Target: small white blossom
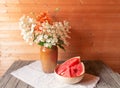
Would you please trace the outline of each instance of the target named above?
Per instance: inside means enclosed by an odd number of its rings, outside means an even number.
[[[56,44],[58,41],[58,39],[57,38],[53,38],[53,39],[55,42]]]
[[[49,43],[45,43],[44,46],[46,47],[50,47],[53,46]]]
[[[41,39],[40,41],[43,42],[45,42],[45,39]]]
[[[43,35],[40,35],[37,37],[39,41],[42,41],[43,37]]]
[[[47,39],[46,42],[49,43],[51,42],[51,39]]]
[[[34,27],[37,25],[33,24],[31,26],[31,33],[33,33],[34,29]]]
[[[47,43],[44,44],[45,47],[49,47],[49,44]]]
[[[29,18],[28,21],[31,23],[34,21],[33,18]]]
[[[45,34],[44,37],[46,40],[48,37],[48,35]]]

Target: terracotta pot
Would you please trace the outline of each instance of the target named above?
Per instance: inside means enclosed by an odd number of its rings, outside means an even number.
[[[54,72],[54,70],[57,64],[58,54],[58,50],[57,46],[52,46],[52,48],[48,48],[43,46],[41,46],[40,51],[40,58],[42,66],[43,71],[46,73],[50,73]]]

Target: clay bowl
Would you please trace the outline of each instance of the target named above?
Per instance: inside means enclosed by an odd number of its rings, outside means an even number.
[[[58,74],[57,74],[57,70],[59,68],[59,65],[56,66],[55,70],[54,70],[55,76],[57,80],[61,81],[61,82],[63,82],[63,83],[67,83],[67,84],[74,84],[80,82],[83,78],[85,73],[85,67],[83,66],[83,72],[79,76],[76,76],[76,77],[65,77]],[[84,64],[83,64],[84,65]]]

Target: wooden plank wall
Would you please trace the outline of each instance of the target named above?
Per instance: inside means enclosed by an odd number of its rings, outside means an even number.
[[[18,25],[18,21],[20,17],[24,14],[27,14],[31,12],[39,13],[43,11],[49,11],[49,12],[52,16],[56,16],[59,20],[68,20],[70,23],[72,28],[71,31],[71,39],[67,40],[70,42],[70,46],[66,48],[66,52],[65,52],[60,49],[59,50],[59,60],[62,60],[70,58],[74,56],[76,56],[80,55],[82,60],[101,60],[109,66],[115,71],[120,72],[120,0],[0,0],[0,74],[3,74],[10,65],[16,60],[34,60],[39,59],[39,46],[35,45],[34,46],[30,46],[22,39]],[[57,13],[54,11],[59,10]]]

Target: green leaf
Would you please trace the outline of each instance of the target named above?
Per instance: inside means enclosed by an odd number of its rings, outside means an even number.
[[[59,47],[65,51],[65,49],[62,45],[58,44]]]
[[[46,42],[39,42],[38,45],[44,46],[44,43]]]
[[[52,46],[48,46],[48,48],[52,48]]]
[[[34,33],[34,37],[33,42],[36,40],[39,35],[40,34],[35,35]]]
[[[65,43],[64,42],[64,41],[59,39],[58,42],[60,45]]]

